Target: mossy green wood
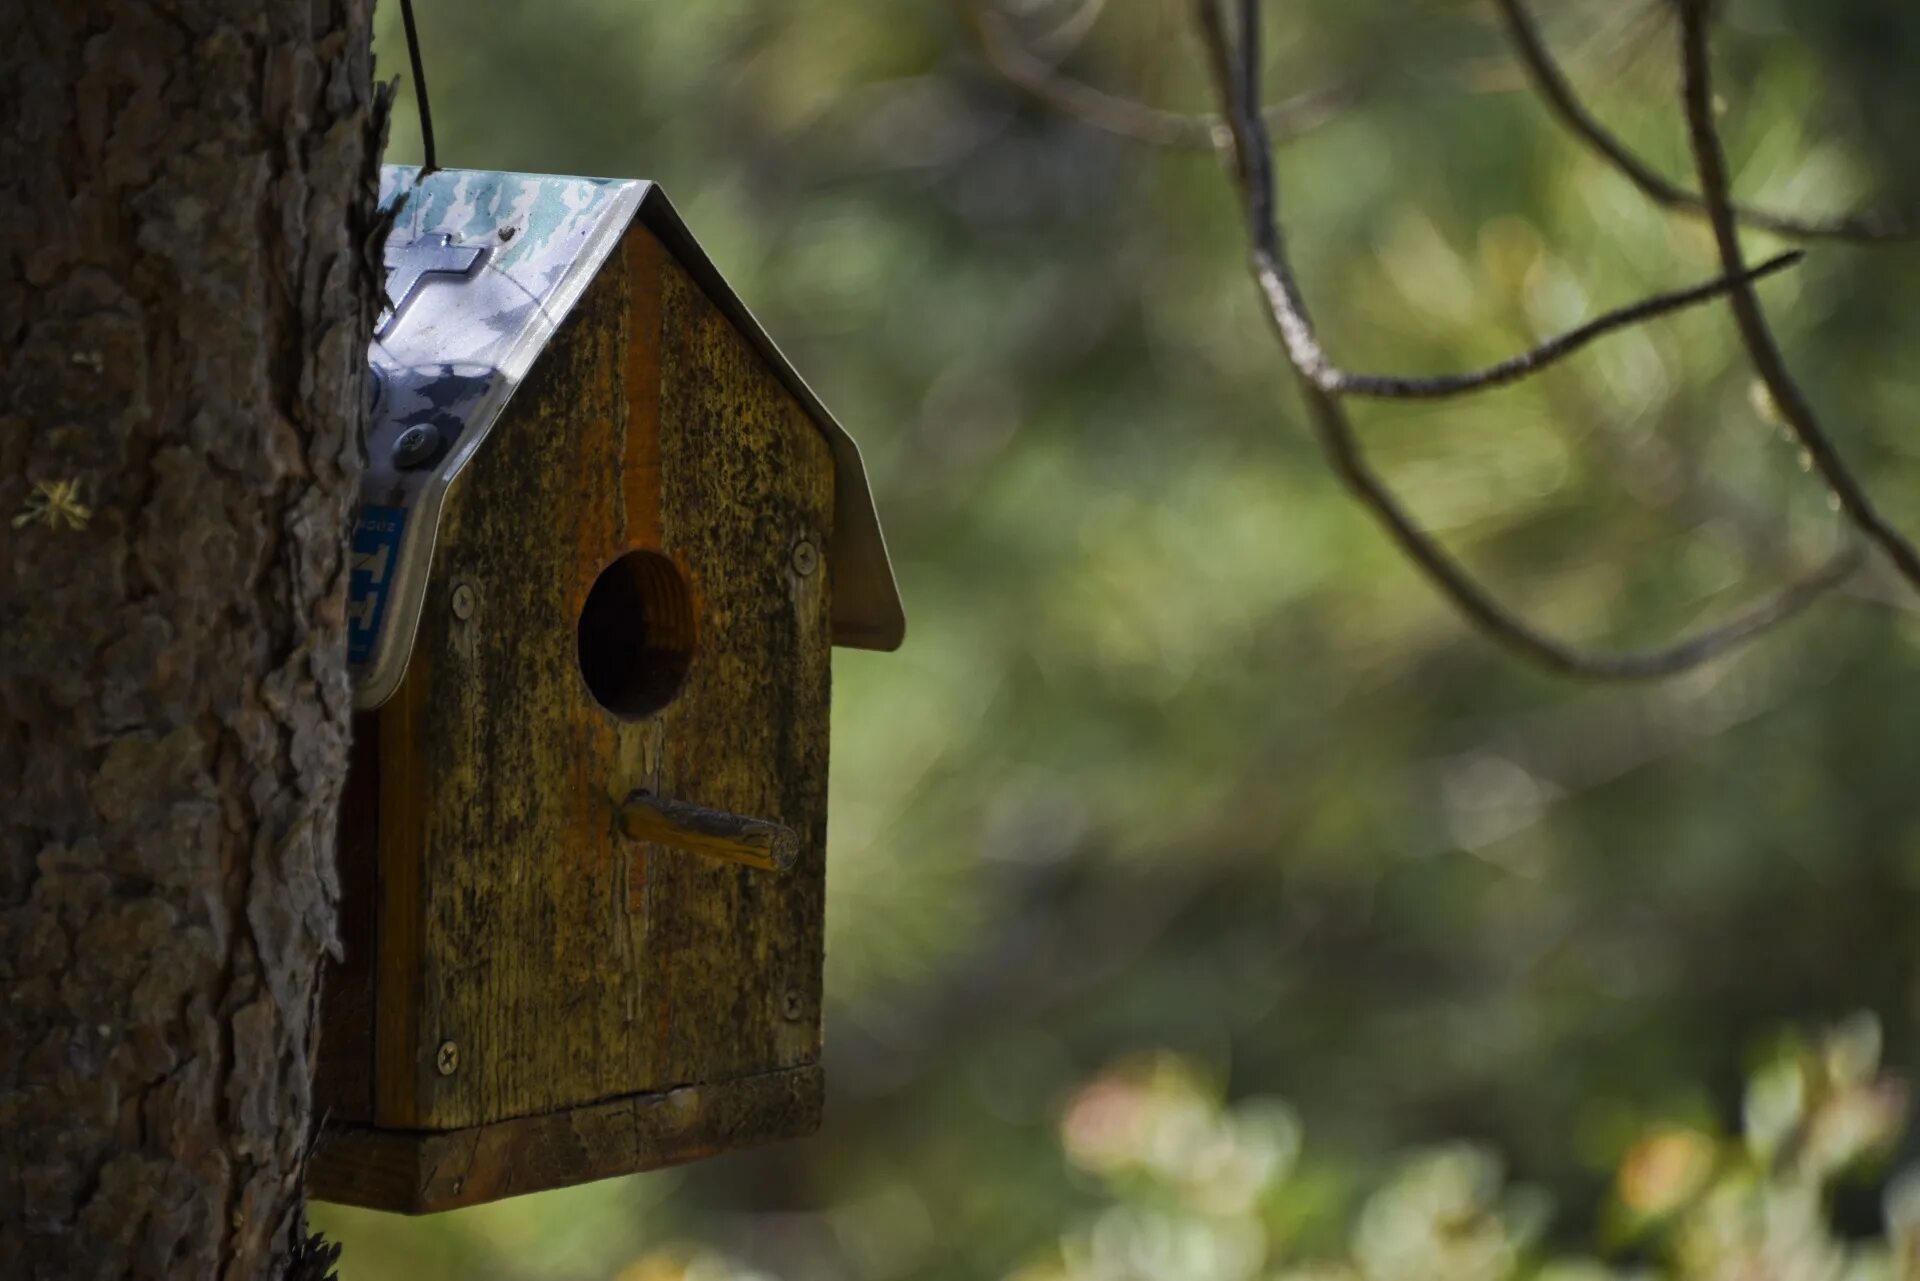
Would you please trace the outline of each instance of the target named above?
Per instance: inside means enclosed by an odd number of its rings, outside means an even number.
[[[671,1142],[613,1133],[576,1172],[548,1170],[543,1186],[646,1166],[724,1145],[808,1131],[817,1123],[828,730],[833,462],[827,443],[782,382],[644,226],[635,226],[545,352],[481,451],[450,490],[418,638],[400,692],[368,718],[358,767],[377,773],[378,820],[348,814],[342,872],[349,959],[329,987],[320,1101],[338,1123],[316,1160],[314,1195],[410,1210],[436,1208],[421,1188],[408,1199],[374,1191],[368,1163],[391,1164],[392,1132],[465,1130],[592,1107],[603,1120],[636,1097],[697,1085],[703,1100]],[[599,574],[627,552],[656,552],[677,570],[691,603],[691,658],[677,694],[655,715],[621,716],[596,702],[577,661],[580,613]],[[634,790],[782,824],[800,836],[793,867],[769,872],[623,836],[617,807]],[[727,1136],[701,1136],[700,1116],[725,1117]]]

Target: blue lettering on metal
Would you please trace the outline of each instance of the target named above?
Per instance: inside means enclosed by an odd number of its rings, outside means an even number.
[[[359,665],[370,659],[384,616],[402,535],[408,516],[404,507],[364,505],[360,508],[351,544],[348,623],[350,664]]]

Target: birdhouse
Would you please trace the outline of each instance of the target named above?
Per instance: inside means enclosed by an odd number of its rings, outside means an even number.
[[[342,956],[325,978],[315,1107],[325,1122],[308,1170],[313,1197],[418,1214],[677,1162],[814,1130],[821,1110],[821,991],[831,646],[895,649],[905,624],[856,446],[721,279],[658,187],[648,182],[387,167],[381,201],[396,213],[386,252],[388,303],[370,351],[374,411],[352,557],[349,634],[357,719],[339,846]]]

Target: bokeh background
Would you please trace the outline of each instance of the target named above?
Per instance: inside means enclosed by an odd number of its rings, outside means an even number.
[[[1612,1268],[1706,1266],[1677,1209],[1735,1182],[1733,1222],[1823,1251],[1749,1276],[1878,1276],[1886,1258],[1835,1243],[1901,1233],[1899,1170],[1916,1155],[1882,1062],[1920,1064],[1920,714],[1912,600],[1878,575],[1729,661],[1657,686],[1592,688],[1539,675],[1465,629],[1340,492],[1313,447],[1245,270],[1245,239],[1218,159],[1122,141],[1038,103],[983,62],[965,8],[943,0],[418,0],[442,164],[659,179],[729,278],[863,446],[909,610],[909,641],[898,655],[837,654],[829,889],[827,1125],[816,1139],[419,1221],[317,1206],[352,1281],[732,1278],[1257,1277],[1322,1259],[1370,1278],[1497,1277],[1563,1257]],[[1350,366],[1429,373],[1486,362],[1609,306],[1715,274],[1705,228],[1655,210],[1557,130],[1525,87],[1483,2],[1294,0],[1269,7],[1273,95],[1351,81],[1357,102],[1280,153],[1281,194],[1304,281],[1332,350]],[[1733,608],[1834,543],[1834,515],[1753,387],[1725,313],[1709,308],[1611,339],[1536,381],[1468,402],[1361,409],[1367,447],[1415,511],[1508,599],[1569,636],[1609,645],[1652,641]],[[1797,211],[1920,207],[1920,13],[1882,0],[1726,0],[1717,45],[1726,130],[1744,198]],[[1920,247],[1824,245],[1763,293],[1801,376],[1888,511],[1920,531]],[[1669,172],[1687,176],[1672,28],[1661,0],[1536,0],[1547,33],[1603,117]],[[1075,77],[1174,109],[1208,104],[1184,0],[1019,0],[1013,26]],[[1782,1136],[1838,1125],[1848,1141],[1790,1143],[1807,1194],[1775,1204]],[[412,103],[402,87],[389,157],[419,159]],[[395,4],[380,7],[381,67],[406,67]]]

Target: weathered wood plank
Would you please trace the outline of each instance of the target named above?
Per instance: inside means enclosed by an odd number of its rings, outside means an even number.
[[[700,653],[681,698],[666,711],[656,794],[789,826],[800,836],[796,864],[778,877],[655,846],[649,858],[648,1000],[658,1019],[650,1084],[660,1086],[719,1079],[817,1061],[824,920],[824,861],[831,650],[829,568],[819,550],[831,545],[834,472],[824,438],[756,352],[675,262],[662,271],[661,416],[662,520],[670,552],[692,575],[702,614]]]
[[[337,871],[340,887],[339,935],[342,956],[326,966],[322,985],[321,1049],[316,1066],[315,1107],[320,1116],[361,1123],[373,1120],[378,870],[380,853],[379,762],[379,721],[376,713],[355,716],[347,782],[342,794],[337,843]]]
[[[619,256],[610,261],[532,370],[509,409],[449,493],[414,655],[390,724],[418,709],[401,755],[415,763],[405,798],[420,809],[418,936],[407,938],[409,860],[392,858],[382,929],[379,1123],[449,1129],[542,1112],[631,1092],[641,993],[625,915],[627,842],[612,827],[609,793],[620,764],[619,737],[645,731],[616,721],[587,695],[577,661],[576,620],[600,569],[627,546],[621,467],[630,422],[625,394],[630,276]]]
[[[379,710],[378,737],[380,819],[374,1029],[374,1120],[381,1123],[402,1124],[419,1115],[413,1058],[424,982],[420,953],[425,927],[425,782],[429,774],[420,745],[426,716],[424,706],[435,663],[434,655],[417,646],[407,676],[393,698]]]
[[[653,1169],[815,1131],[821,1112],[822,1074],[812,1065],[735,1080],[621,1098],[573,1110],[452,1131],[406,1131],[350,1125],[329,1125],[308,1166],[308,1193],[316,1199],[413,1214],[430,1213],[636,1171]]]

